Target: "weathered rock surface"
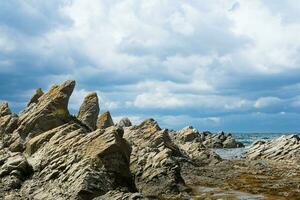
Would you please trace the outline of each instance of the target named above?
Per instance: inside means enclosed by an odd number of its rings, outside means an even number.
[[[0,105],[0,143],[0,147],[5,144],[7,140],[9,140],[13,132],[17,127],[18,121],[18,117],[16,114],[12,114],[7,103],[4,103]]]
[[[132,126],[132,124],[128,117],[126,117],[122,118],[119,122],[118,125],[122,127],[128,127]]]
[[[47,93],[42,96],[36,104],[32,104],[25,110],[21,113],[19,117],[18,128],[16,131],[21,137],[24,140],[27,136],[32,137],[46,131],[59,126],[69,121],[70,117],[68,110],[68,102],[71,95],[75,86],[75,81],[67,81],[62,84],[53,86]]]
[[[1,102],[0,105],[0,117],[7,116],[5,115],[10,115],[11,113],[11,111],[9,107],[7,102]]]
[[[98,97],[96,93],[89,93],[85,98],[83,103],[80,108],[80,109],[77,115],[77,118],[85,124],[92,130],[95,130],[98,116],[100,110],[99,107]]]
[[[35,93],[31,98],[27,105],[28,106],[29,106],[34,103],[38,103],[39,99],[44,93],[41,88],[38,88],[35,92]]]
[[[135,175],[135,182],[139,192],[140,192],[147,196],[161,196],[164,194],[177,194],[181,192],[188,191],[188,189],[180,173],[180,166],[178,158],[184,158],[180,150],[172,141],[167,130],[162,130],[157,123],[157,122],[152,119],[146,120],[138,126],[126,128],[124,136],[130,143],[133,149],[131,159],[130,169]]]
[[[268,141],[258,141],[253,143],[245,152],[245,154],[248,158],[253,159],[258,159],[279,160],[300,161],[300,137],[297,135],[289,135],[287,136],[282,136],[278,138]]]
[[[133,126],[128,119],[122,119],[120,123],[115,126],[109,112],[103,113],[97,121],[99,110],[98,96],[94,93],[88,95],[81,106],[77,117],[70,115],[68,109],[68,102],[75,85],[75,81],[68,81],[60,85],[52,87],[47,93],[40,95],[34,95],[27,108],[17,116],[11,113],[7,103],[0,105],[0,199],[22,200],[27,199],[39,200],[54,199],[58,200],[73,199],[77,200],[124,199],[194,199],[205,197],[198,191],[190,191],[200,185],[234,190],[241,188],[245,191],[256,193],[261,191],[276,197],[287,197],[291,199],[299,196],[299,165],[290,165],[288,169],[277,169],[278,165],[272,166],[281,160],[286,164],[288,160],[299,160],[299,136],[285,136],[272,141],[256,142],[247,151],[247,156],[253,159],[233,160],[223,160],[208,148],[233,148],[242,146],[229,134],[214,134],[207,132],[200,133],[192,127],[185,128],[178,132],[161,129],[156,121],[152,119],[146,120],[137,126]],[[265,166],[267,160],[277,161],[271,162]],[[270,178],[272,184],[267,184]],[[263,165],[259,162],[264,159]]]
[[[106,127],[114,126],[114,123],[111,116],[109,111],[104,112],[102,115],[99,116],[97,123],[97,128],[108,128]]]
[[[41,96],[37,102],[33,102],[21,113],[19,118],[12,115],[7,104],[2,105],[0,122],[1,126],[1,131],[10,139],[9,148],[6,146],[0,146],[0,199],[92,199],[98,196],[104,195],[111,191],[122,191],[126,193],[134,195],[136,189],[129,166],[130,162],[131,148],[127,141],[123,137],[124,132],[122,128],[113,126],[105,129],[98,129],[92,132],[88,122],[91,122],[88,117],[84,118],[90,111],[88,108],[81,107],[81,111],[79,117],[82,121],[70,115],[68,109],[68,101],[75,85],[75,81],[67,81],[61,85],[52,87],[50,91]],[[9,122],[15,117],[17,121],[14,125],[14,129],[8,130]],[[98,111],[95,107],[91,112]],[[89,106],[99,105],[94,100],[95,104]],[[97,118],[94,115],[94,124]]]

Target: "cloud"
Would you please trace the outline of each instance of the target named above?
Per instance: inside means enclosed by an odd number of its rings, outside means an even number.
[[[276,97],[263,97],[261,98],[260,98],[255,102],[254,107],[257,108],[262,108],[270,106],[273,106],[277,104],[281,103],[281,99],[280,99]]]
[[[28,99],[25,93],[39,87],[47,90],[51,85],[69,79],[78,80],[69,108],[75,114],[88,91],[99,91],[101,110],[111,110],[114,116],[135,116],[136,122],[145,117],[156,117],[162,124],[173,126],[172,121],[181,121],[179,125],[197,124],[206,128],[218,129],[239,127],[243,130],[250,129],[251,120],[257,122],[268,119],[278,122],[282,119],[288,119],[300,112],[299,103],[300,66],[299,55],[300,40],[298,36],[300,28],[299,3],[295,0],[284,1],[256,0],[251,1],[241,0],[212,0],[208,2],[169,0],[163,1],[155,0],[151,1],[143,0],[105,1],[97,0],[29,1],[0,2],[0,98],[10,102],[13,110],[20,111]],[[253,114],[257,112],[264,113],[264,120]],[[241,115],[245,120],[240,124],[233,121],[240,121]],[[296,130],[300,125],[291,124]],[[277,115],[283,111],[286,115]]]

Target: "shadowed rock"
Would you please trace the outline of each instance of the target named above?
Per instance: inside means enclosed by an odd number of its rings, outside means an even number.
[[[29,106],[34,103],[38,103],[39,98],[44,94],[44,93],[41,88],[38,88],[35,92],[35,93],[31,98],[27,105],[28,106]]]
[[[172,141],[167,131],[160,128],[156,121],[149,119],[143,122],[138,126],[129,127],[124,129],[124,136],[132,145],[133,151],[132,151],[130,168],[135,175],[135,180],[138,190],[147,196],[161,196],[165,194],[177,194],[184,191],[189,191],[180,173],[180,165],[176,158],[183,158],[183,157],[179,149]]]
[[[112,118],[109,111],[106,111],[108,112],[104,112],[101,116],[99,116],[97,123],[97,128],[100,129],[106,128],[114,125]]]
[[[9,140],[11,135],[13,132],[17,127],[18,121],[18,117],[16,114],[12,114],[8,105],[9,104],[5,102],[0,104],[0,143],[2,142],[4,145],[8,139]],[[1,143],[0,145],[1,147]]]
[[[7,102],[1,102],[0,105],[0,117],[7,116],[5,115],[10,115],[11,113],[11,111],[9,107]]]
[[[132,126],[132,124],[128,117],[126,117],[122,118],[119,122],[118,125],[122,127],[128,127]]]
[[[82,105],[81,106],[79,111],[77,115],[77,118],[85,124],[92,130],[95,130],[96,128],[97,119],[100,111],[99,106],[98,97],[96,93],[91,93],[86,96]]]

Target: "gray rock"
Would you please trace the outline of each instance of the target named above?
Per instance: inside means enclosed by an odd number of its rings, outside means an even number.
[[[128,127],[132,126],[132,124],[128,117],[126,117],[122,118],[119,122],[118,125],[122,127]]]
[[[98,116],[100,110],[99,107],[98,97],[96,93],[89,93],[85,98],[83,103],[80,108],[78,115],[77,113],[77,118],[85,124],[92,130],[95,130]]]

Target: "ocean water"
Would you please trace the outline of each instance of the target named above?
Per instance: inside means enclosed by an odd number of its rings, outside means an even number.
[[[300,133],[232,133],[233,136],[239,141],[243,143],[246,147],[244,148],[226,149],[214,149],[214,151],[224,159],[235,159],[243,157],[243,153],[247,147],[248,147],[254,142],[258,140],[269,140],[280,137],[280,136],[285,135],[295,134],[300,135]]]

